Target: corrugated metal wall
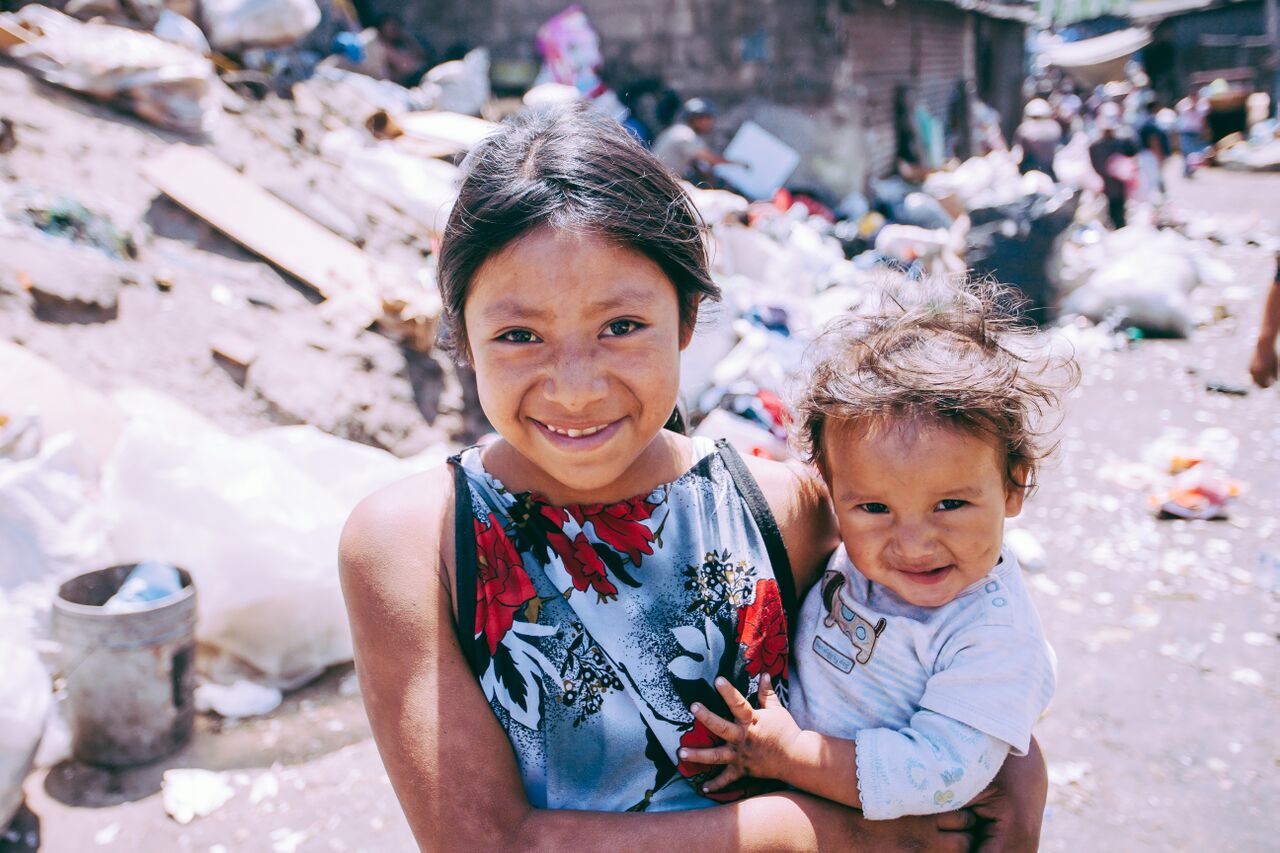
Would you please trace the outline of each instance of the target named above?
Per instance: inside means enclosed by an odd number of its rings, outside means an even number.
[[[854,76],[865,95],[870,175],[885,175],[894,169],[897,144],[895,129],[895,100],[903,87],[909,102],[914,97],[940,121],[946,122],[959,84],[975,79],[974,16],[947,4],[918,0],[902,0],[890,8],[878,2],[861,2],[846,22],[848,37],[847,49]]]

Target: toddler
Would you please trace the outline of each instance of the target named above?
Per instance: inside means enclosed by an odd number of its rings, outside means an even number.
[[[1002,548],[1004,520],[1018,514],[1047,448],[1034,422],[1056,404],[1060,390],[1048,379],[1060,366],[1073,382],[1075,366],[1033,357],[1027,332],[999,307],[1008,294],[995,286],[933,279],[886,288],[880,310],[842,322],[821,337],[817,363],[797,410],[801,444],[823,475],[836,511],[843,546],[832,556],[824,576],[804,600],[796,625],[789,712],[769,684],[760,685],[761,708],[755,710],[722,678],[717,685],[734,718],[728,721],[695,704],[693,713],[726,744],[681,755],[687,761],[728,766],[706,786],[713,792],[743,776],[778,779],[803,790],[861,809],[871,819],[949,811],[964,806],[990,783],[1009,752],[1026,754],[1032,729],[1054,693],[1054,660],[1012,554]]]

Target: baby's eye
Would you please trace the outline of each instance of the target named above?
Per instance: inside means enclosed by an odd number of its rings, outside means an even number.
[[[615,336],[619,337],[627,335],[641,328],[641,324],[636,321],[627,319],[616,320],[607,325],[609,336]]]
[[[858,505],[859,509],[870,514],[883,514],[889,512],[889,508],[885,504],[881,503],[872,502]]]
[[[498,336],[496,340],[512,343],[523,344],[536,342],[537,338],[532,332],[524,329],[515,329],[503,333]]]
[[[968,502],[960,499],[944,499],[938,503],[938,508],[944,511],[949,511],[958,509],[968,504]]]

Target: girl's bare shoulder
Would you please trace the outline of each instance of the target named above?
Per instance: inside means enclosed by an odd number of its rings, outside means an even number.
[[[451,587],[453,486],[452,471],[449,465],[443,464],[389,485],[364,498],[348,518],[339,542],[339,563],[345,586],[354,583],[382,597],[394,597],[418,585],[426,578],[436,574],[446,587]]]
[[[838,535],[827,489],[821,478],[813,468],[795,461],[783,463],[754,457],[745,457],[747,466],[757,481],[781,530],[790,560],[798,589],[802,593],[813,583],[819,570],[838,543]]]

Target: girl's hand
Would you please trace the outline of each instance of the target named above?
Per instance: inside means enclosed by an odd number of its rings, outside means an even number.
[[[699,704],[692,705],[690,709],[694,716],[713,733],[726,741],[724,745],[703,749],[681,749],[678,757],[683,761],[708,765],[725,765],[724,771],[704,785],[704,792],[717,792],[745,776],[786,780],[788,767],[794,762],[797,743],[802,732],[773,690],[768,673],[761,675],[759,687],[760,709],[754,709],[727,679],[717,678],[716,688],[728,705],[734,719],[726,720]]]

